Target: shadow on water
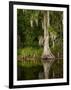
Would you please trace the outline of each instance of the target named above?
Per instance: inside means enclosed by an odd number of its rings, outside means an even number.
[[[27,60],[21,61],[23,60],[19,61],[18,60],[17,67],[17,79],[20,80],[29,80],[44,79],[48,79],[59,78],[63,78],[63,59],[57,59],[53,60],[55,59],[43,60],[39,59],[36,59],[32,60]]]

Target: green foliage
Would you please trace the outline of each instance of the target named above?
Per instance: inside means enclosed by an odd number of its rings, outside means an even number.
[[[33,47],[31,48],[39,47],[40,49],[39,45],[38,41],[39,43],[39,41],[38,37],[41,36],[43,36],[44,32],[42,27],[43,15],[43,11],[31,10],[29,10],[17,9],[17,25],[18,29],[17,36],[18,34],[18,39],[17,44],[18,42],[18,48]],[[49,11],[49,17],[50,23],[49,30],[48,28],[50,38],[49,39],[50,42],[49,43],[51,49],[53,53],[59,52],[60,54],[60,50],[63,46],[63,26],[62,22],[63,18],[63,12],[59,11]],[[53,37],[51,38],[52,35],[57,37],[55,38],[54,43],[55,45],[53,49],[52,47]],[[25,49],[25,53],[28,52],[29,53],[25,55],[28,55],[30,53],[31,53],[27,48],[27,51]],[[33,25],[31,28],[31,22],[30,24],[31,19],[33,21]],[[37,19],[37,24],[36,22]],[[33,52],[32,49],[31,51]]]
[[[43,49],[41,48],[34,48],[30,47],[26,47],[22,49],[19,49],[18,51],[18,55],[25,56],[29,56],[33,57],[35,54],[35,57],[38,57],[42,55],[42,53]]]
[[[18,47],[22,48],[20,47],[31,46],[33,47],[38,46],[36,47],[40,46],[38,44],[38,37],[41,35],[43,35],[43,30],[41,26],[41,19],[39,18],[38,17],[39,12],[38,14],[39,11],[27,10],[26,10],[18,9],[17,12],[17,18],[18,20],[17,21],[18,25],[17,23],[18,30],[18,34],[17,32],[18,36],[19,38],[20,36],[20,41],[21,45]],[[31,25],[30,20],[33,19],[33,27],[31,27]],[[38,27],[36,24],[35,19],[38,18]],[[17,42],[19,43],[19,41]],[[18,44],[18,45],[19,45],[20,44]]]
[[[50,26],[48,29],[48,32],[54,34],[52,35],[57,35],[57,33],[54,29],[54,28]]]

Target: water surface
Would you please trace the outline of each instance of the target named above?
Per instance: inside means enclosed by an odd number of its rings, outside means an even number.
[[[63,78],[63,60],[61,59],[52,60],[50,65],[50,62],[49,64],[50,60],[48,62],[48,60],[34,59],[32,60],[25,60],[21,61],[23,60],[19,61],[18,60],[17,67],[17,80],[33,80],[40,79],[44,79],[48,78],[49,79],[59,78]],[[49,69],[49,70],[47,70],[49,68],[47,66],[45,65],[49,65],[50,68]],[[46,77],[46,78],[45,78],[45,74],[47,74]],[[45,70],[44,68],[46,68],[46,67],[48,68]],[[48,71],[50,72],[48,74],[47,71]]]

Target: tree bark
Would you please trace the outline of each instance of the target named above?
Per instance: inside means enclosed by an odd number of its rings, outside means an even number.
[[[44,18],[43,22],[44,30],[44,48],[42,56],[42,58],[54,58],[54,56],[51,52],[49,46],[49,35],[48,31],[49,25],[49,11],[44,11]]]

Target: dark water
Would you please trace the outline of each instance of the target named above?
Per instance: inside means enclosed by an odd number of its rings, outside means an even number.
[[[43,79],[45,78],[45,75],[46,71],[44,74],[44,70],[45,64],[49,62],[48,60],[43,61],[41,60],[30,60],[26,61],[26,59],[24,62],[18,61],[17,68],[17,79],[20,80],[30,80]],[[48,77],[49,79],[56,78],[63,78],[63,60],[61,59],[57,59],[53,61],[51,65],[49,70]]]

